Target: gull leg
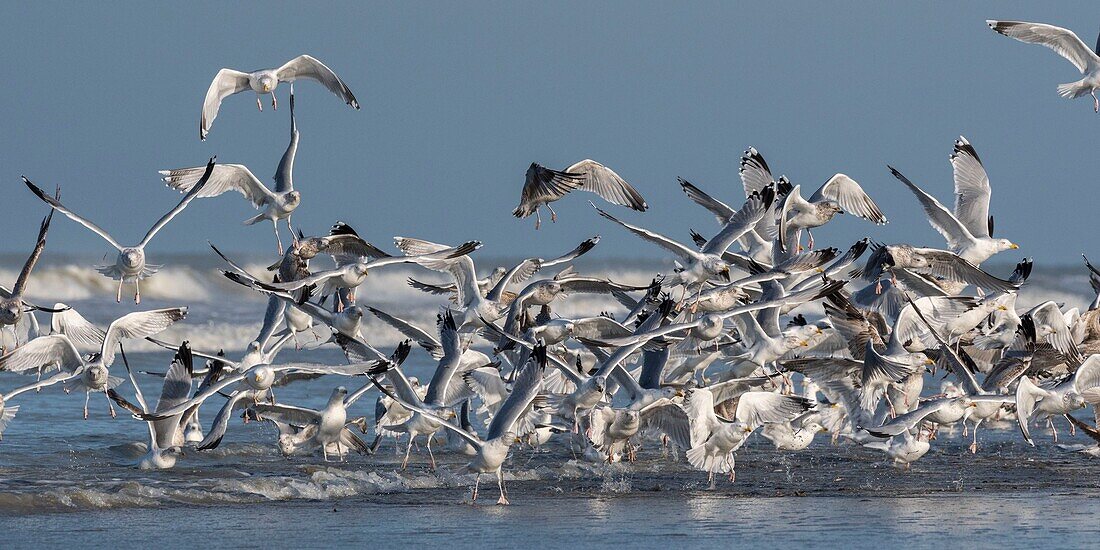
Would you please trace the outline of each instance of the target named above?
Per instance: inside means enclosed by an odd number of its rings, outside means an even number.
[[[814,240],[812,234],[812,233],[808,228],[806,231],[808,237],[808,241],[807,242],[809,250],[813,251],[814,245]]]
[[[1091,94],[1094,99],[1094,112],[1099,113],[1100,113],[1100,99],[1098,99],[1095,91],[1094,89],[1091,93]]]
[[[539,231],[541,224],[541,216],[538,208],[535,209],[536,218],[536,222],[535,229]]]
[[[135,304],[140,304],[140,277],[139,279],[135,279]]]
[[[121,301],[122,289],[123,284],[123,280],[120,278],[117,290],[116,297],[116,303],[120,303]]]
[[[410,432],[410,438],[406,448],[406,452],[404,458],[402,462],[402,470],[406,469],[412,448],[414,436]]]
[[[272,219],[273,223],[274,231],[277,241],[277,249],[278,247],[277,254],[282,256],[284,252],[281,242],[281,238],[279,234],[278,228],[278,224],[276,219]]]
[[[325,463],[329,462],[329,459],[327,449],[327,445],[323,443],[322,444],[322,449],[324,460]]]
[[[889,396],[888,391],[884,391],[883,396],[887,402],[889,407],[891,418],[897,417],[895,408]],[[965,428],[965,422],[964,424],[964,430]]]
[[[286,219],[285,217],[285,222],[287,227],[291,234],[294,241],[297,241],[297,238],[293,228],[291,225],[290,219],[291,215],[288,215]]]
[[[431,434],[428,436],[427,447],[427,451],[429,455],[431,468],[434,472],[437,468],[437,467],[431,447],[431,444],[435,434]]]
[[[548,203],[546,206],[551,213],[551,219],[552,223],[556,223],[556,213],[553,209]]]
[[[262,103],[259,95],[257,95],[256,99],[256,103],[259,111],[262,112]]]
[[[272,101],[272,108],[273,110],[277,110],[277,98],[276,94],[273,92],[271,93]]]
[[[111,418],[117,418],[116,412],[113,406],[113,403],[106,391],[104,388],[104,394],[109,406],[109,410]]]
[[[1050,428],[1054,442],[1057,443],[1058,439],[1057,432],[1056,428],[1053,422],[1053,417],[1048,418],[1048,424]]]
[[[481,473],[477,472],[475,479],[475,485],[472,493],[471,504],[476,503],[479,488],[479,484]]]
[[[86,392],[86,399],[83,411],[83,417],[86,421],[87,420],[89,416],[88,409],[88,405],[90,398],[90,392]]]
[[[974,427],[973,432],[973,439],[972,443],[969,448],[969,449],[972,454],[976,454],[978,446],[977,441],[978,428],[982,420],[978,420]]]
[[[510,504],[506,496],[504,485],[503,475],[502,470],[498,469],[497,473],[498,483],[498,487],[500,491],[500,497],[497,502],[498,505],[506,505]]]
[[[1076,435],[1076,428],[1072,421],[1069,421],[1069,415],[1067,414],[1068,415],[1063,415],[1067,420],[1069,423],[1070,433],[1071,437]]]

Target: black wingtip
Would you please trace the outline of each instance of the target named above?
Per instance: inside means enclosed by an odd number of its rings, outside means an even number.
[[[359,236],[357,232],[349,225],[345,222],[341,221],[337,221],[331,228],[329,234],[330,236],[347,235]]]

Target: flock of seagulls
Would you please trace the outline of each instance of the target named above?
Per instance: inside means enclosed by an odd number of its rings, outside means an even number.
[[[476,239],[454,245],[396,236],[392,252],[376,247],[342,221],[326,235],[306,236],[289,223],[302,198],[291,179],[299,138],[290,88],[290,142],[269,188],[244,165],[216,163],[161,172],[167,185],[185,196],[133,246],[123,245],[106,231],[24,177],[25,185],[50,208],[30,257],[11,290],[0,288],[0,328],[33,323],[32,337],[0,355],[0,370],[26,374],[35,380],[0,395],[0,431],[12,422],[22,402],[55,383],[85,392],[84,417],[93,392],[105,394],[112,417],[116,403],[149,427],[149,444],[141,468],[170,468],[187,455],[213,449],[235,432],[238,418],[276,424],[280,452],[343,461],[375,453],[386,439],[404,447],[403,469],[421,448],[434,469],[436,452],[468,455],[475,501],[483,474],[495,476],[502,505],[509,501],[503,472],[517,448],[561,445],[579,459],[634,462],[642,449],[680,450],[689,467],[735,481],[737,451],[757,431],[781,452],[804,452],[822,432],[834,442],[879,452],[905,468],[928,452],[939,427],[960,424],[973,433],[970,451],[979,449],[978,427],[985,421],[1015,419],[1025,442],[1036,443],[1035,422],[1045,422],[1055,440],[1062,421],[1100,441],[1096,427],[1070,415],[1100,402],[1100,271],[1085,261],[1097,298],[1085,312],[1048,301],[1025,311],[1014,305],[1033,263],[1024,258],[1006,279],[984,271],[983,262],[1018,245],[994,235],[990,179],[974,145],[960,136],[951,152],[954,204],[951,208],[891,166],[891,173],[915,198],[944,243],[879,243],[867,238],[841,248],[817,246],[826,226],[844,212],[878,225],[888,223],[882,208],[853,178],[838,172],[805,199],[800,184],[774,175],[761,153],[750,147],[739,162],[745,197],[717,197],[681,178],[682,191],[719,221],[711,237],[685,229],[683,242],[596,207],[592,222],[652,244],[675,263],[673,271],[637,285],[579,273],[571,263],[599,245],[597,236],[552,259],[534,257],[486,271],[471,255],[482,246]],[[139,283],[160,267],[147,262],[146,250],[154,236],[197,198],[212,197],[238,191],[262,212],[244,223],[273,222],[279,257],[267,273],[253,274],[211,245],[226,264],[224,276],[269,300],[259,334],[238,359],[155,338],[163,330],[186,317],[187,307],[131,312],[100,329],[64,303],[46,309],[23,298],[56,211],[99,235],[119,252],[115,263],[97,269],[118,282],[117,302],[125,284],[134,284],[134,303],[140,303]],[[514,216],[523,218],[547,208],[576,189],[588,191],[624,208],[644,213],[649,206],[636,188],[600,162],[586,159],[559,171],[531,163]],[[359,105],[349,87],[325,64],[305,54],[275,69],[218,72],[203,103],[199,137],[205,139],[224,99],[247,89],[273,97],[278,83],[314,79],[357,110]],[[373,270],[413,263],[429,277],[409,278],[409,285],[441,299],[436,327],[421,326],[373,306],[355,291]],[[1063,95],[1094,94],[1099,83],[1097,56],[1069,31],[1043,24],[989,21],[991,29],[1026,42],[1045,44],[1074,62],[1087,78],[1059,88]],[[157,403],[146,401],[125,358],[125,343],[146,338],[174,352]],[[304,367],[276,362],[286,343],[310,337],[343,350],[348,364]],[[343,379],[320,410],[277,400],[272,387],[322,377]],[[606,295],[622,305],[622,312],[562,317],[559,304],[581,293]],[[388,353],[371,346],[360,329],[365,315],[372,315],[409,338]],[[437,365],[427,384],[405,374],[401,365],[413,353],[426,353]],[[374,423],[354,414],[365,395],[374,396]],[[928,372],[947,374],[943,387],[925,389]],[[198,417],[203,407],[218,409],[212,424],[204,428]],[[35,311],[52,315],[49,326],[38,326]],[[291,243],[284,248],[278,222],[290,231]],[[662,460],[677,460],[681,453],[664,452]],[[1080,450],[1100,456],[1096,444]],[[121,357],[127,377],[117,376]]]

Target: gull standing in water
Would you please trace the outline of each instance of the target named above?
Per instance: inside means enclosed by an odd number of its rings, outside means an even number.
[[[593,160],[586,159],[572,165],[563,171],[552,170],[533,162],[528,168],[520,202],[513,212],[514,217],[525,218],[534,213],[536,217],[536,231],[541,226],[540,208],[544,206],[551,212],[551,221],[556,223],[556,213],[549,204],[560,199],[573,190],[581,190],[595,193],[611,203],[628,207],[637,211],[646,211],[648,207],[645,201],[638,191],[612,170]]]
[[[212,157],[199,181],[183,198],[178,205],[157,221],[147,233],[139,244],[132,246],[123,246],[103,229],[89,220],[77,214],[46,193],[25,177],[22,180],[35,195],[58,211],[97,234],[118,250],[118,255],[114,264],[97,266],[97,270],[103,275],[119,281],[116,301],[121,302],[123,284],[129,282],[135,284],[135,303],[140,303],[140,294],[139,281],[156,273],[161,266],[146,263],[145,247],[158,232],[183,210],[198,195],[209,180],[214,170],[216,157]]]
[[[256,100],[258,108],[262,111],[260,95],[271,94],[273,109],[278,107],[274,91],[280,82],[292,82],[303,78],[317,81],[358,111],[360,107],[353,93],[333,71],[320,61],[308,55],[300,55],[278,68],[262,69],[247,73],[227,68],[221,69],[212,81],[205,98],[202,110],[200,124],[200,139],[205,140],[222,103],[225,98],[250,88],[257,94]]]
[[[500,495],[497,504],[509,505],[501,467],[506,459],[511,446],[517,440],[516,424],[528,411],[542,387],[542,380],[547,362],[546,346],[538,345],[531,353],[533,360],[525,365],[513,385],[512,390],[498,412],[493,417],[484,440],[472,433],[466,431],[418,403],[407,403],[396,395],[389,394],[388,389],[384,391],[407,408],[423,416],[432,418],[441,426],[449,430],[468,442],[478,452],[468,465],[468,469],[476,473],[475,484],[472,494],[471,503],[476,502],[481,474],[496,473]]]
[[[161,412],[174,407],[188,399],[192,388],[193,358],[188,343],[184,342],[180,346],[165,376],[160,396],[154,409],[150,411],[143,394],[124,355],[124,361],[131,383],[134,388],[137,405],[128,402],[112,388],[107,391],[109,397],[122,407],[137,415],[142,415],[153,412]],[[147,454],[142,457],[136,466],[141,469],[168,469],[174,467],[185,443],[184,430],[190,415],[182,412],[178,414],[154,421],[147,421],[150,438]]]
[[[220,164],[215,167],[208,183],[196,196],[201,198],[214,197],[230,191],[238,192],[251,202],[254,208],[263,209],[261,213],[244,221],[244,225],[252,225],[268,219],[272,222],[277,240],[277,254],[282,255],[284,251],[279,233],[278,222],[284,219],[293,239],[294,231],[291,225],[291,215],[300,204],[301,194],[294,189],[292,179],[294,162],[299,140],[299,133],[296,127],[294,108],[294,95],[292,90],[290,97],[291,127],[290,141],[274,176],[275,190],[271,191],[243,164]],[[195,167],[159,171],[169,188],[184,192],[191,191],[201,180],[207,167]]]
[[[1060,84],[1057,88],[1059,95],[1065,98],[1077,98],[1088,94],[1094,98],[1094,111],[1100,114],[1100,101],[1095,93],[1100,86],[1100,40],[1098,37],[1097,50],[1090,49],[1075,33],[1067,29],[1047,24],[1027,22],[987,20],[987,24],[993,31],[1026,43],[1042,45],[1051,49],[1072,63],[1085,76],[1081,80],[1064,84]]]

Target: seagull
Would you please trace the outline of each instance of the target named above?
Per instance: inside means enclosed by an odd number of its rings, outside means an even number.
[[[337,455],[344,458],[347,450],[354,450],[361,454],[370,454],[370,448],[347,427],[347,409],[365,392],[361,391],[349,395],[347,388],[340,386],[334,389],[325,407],[321,410],[317,410],[280,404],[256,404],[253,409],[264,418],[296,426],[311,427],[311,442],[321,447],[325,462],[329,461],[329,451],[334,448]],[[363,389],[373,388],[373,383],[368,383]]]
[[[718,276],[730,283],[730,264],[722,258],[722,254],[738,239],[750,231],[757,222],[762,218],[774,199],[774,194],[768,188],[762,193],[751,194],[741,209],[728,219],[723,229],[698,252],[691,248],[655,232],[626,223],[597,207],[592,205],[601,216],[623,227],[640,238],[662,248],[678,257],[683,269],[678,272],[675,278],[670,278],[664,282],[670,285],[698,285],[700,293],[705,282]]]
[[[999,252],[1020,247],[1007,239],[992,238],[992,218],[988,215],[990,195],[989,181],[981,162],[973,148],[963,137],[955,142],[955,150],[950,159],[954,168],[956,201],[955,211],[951,212],[936,199],[921,189],[893,167],[888,166],[892,174],[910,189],[920,202],[933,228],[944,237],[950,250],[962,258],[977,266]]]
[[[299,140],[299,133],[296,127],[294,112],[294,93],[290,95],[291,135],[289,144],[279,164],[274,177],[275,187],[274,192],[263,184],[246,166],[239,164],[220,164],[215,167],[206,185],[196,196],[201,198],[218,196],[229,191],[237,191],[251,202],[254,208],[263,209],[261,213],[245,221],[244,225],[253,225],[266,219],[272,222],[277,240],[277,255],[284,252],[278,228],[278,221],[284,220],[293,237],[294,231],[291,225],[291,215],[300,204],[302,194],[294,189],[292,177],[294,162]],[[205,166],[158,171],[169,188],[184,192],[192,190],[203,177]]]
[[[917,274],[930,276],[936,278],[930,281],[933,285],[945,285],[946,283],[971,284],[979,288],[1005,292],[1015,291],[1021,286],[1019,281],[1003,280],[987,273],[973,263],[950,251],[932,248],[916,247],[906,244],[878,245],[868,257],[866,265],[862,271],[863,279],[874,282],[881,278],[884,271],[888,271],[896,278],[898,270],[906,270]]]
[[[183,210],[197,196],[208,182],[214,170],[216,157],[212,157],[199,181],[183,198],[178,205],[158,220],[146,234],[139,244],[132,246],[121,245],[107,232],[91,221],[77,214],[62,204],[55,198],[48,195],[24,176],[23,181],[33,193],[56,210],[100,236],[119,251],[115,263],[111,265],[101,265],[96,268],[103,275],[119,281],[116,302],[121,302],[123,283],[133,282],[135,286],[135,303],[140,303],[140,294],[139,281],[156,273],[161,266],[146,263],[145,247],[158,232]]]
[[[531,353],[532,360],[525,365],[518,375],[511,391],[492,420],[484,439],[453,424],[433,410],[414,400],[407,403],[399,391],[390,395],[403,405],[466,440],[478,452],[467,467],[476,474],[471,503],[476,502],[481,474],[496,473],[500,495],[497,505],[509,505],[501,468],[511,446],[517,440],[516,424],[528,411],[542,387],[542,380],[547,362],[546,346],[538,345]]]
[[[256,100],[258,108],[262,111],[260,96],[264,94],[271,94],[273,110],[278,107],[274,91],[280,82],[293,82],[299,79],[308,79],[318,81],[349,105],[359,111],[360,106],[353,93],[333,71],[319,60],[308,55],[300,55],[278,68],[256,70],[248,73],[228,68],[221,69],[214,78],[207,92],[203,105],[200,123],[200,139],[205,140],[218,113],[222,101],[227,97],[250,88],[257,94]]]
[[[339,289],[353,289],[364,282],[370,270],[393,264],[408,263],[416,263],[422,265],[433,262],[450,260],[467,255],[481,247],[480,241],[468,241],[460,246],[421,256],[394,256],[368,261],[358,261],[330,270],[323,271],[295,280],[276,283],[265,283],[258,281],[253,281],[255,285],[262,289],[271,290],[294,291],[312,285],[321,285],[320,296],[327,296]]]
[[[124,379],[110,375],[109,370],[115,359],[116,350],[123,339],[138,339],[156,335],[187,315],[187,307],[178,307],[130,313],[118,318],[109,325],[98,354],[84,358],[67,335],[61,334],[39,337],[0,357],[0,370],[23,372],[48,366],[58,366],[68,376],[58,381],[71,382],[86,392],[84,418],[88,419],[88,403],[92,391],[105,392],[119,385]],[[112,417],[116,415],[108,399]]]
[[[394,362],[402,361],[408,350],[408,345],[399,347],[392,358],[381,357],[376,360],[352,363],[344,366],[304,365],[281,365],[259,364],[221,379],[211,384],[204,391],[197,393],[191,398],[165,410],[135,416],[144,420],[161,420],[183,413],[201,405],[209,398],[215,395],[227,395],[227,401],[217,414],[206,437],[196,446],[200,450],[209,450],[217,447],[224,437],[232,411],[243,407],[245,399],[251,399],[254,404],[258,403],[268,392],[277,380],[277,374],[287,371],[323,375],[329,374],[347,376],[367,375],[370,380],[388,370]],[[231,387],[235,388],[228,394],[221,393]]]
[[[556,223],[556,213],[549,204],[560,199],[570,192],[577,189],[594,193],[614,204],[625,206],[637,211],[644,212],[648,207],[640,193],[613,171],[605,166],[591,159],[585,159],[568,167],[564,172],[546,168],[536,163],[532,163],[526,173],[526,178],[519,205],[513,210],[513,215],[518,218],[525,218],[534,213],[536,217],[536,231],[541,226],[540,207],[544,206],[551,211],[551,221]]]
[[[752,391],[742,394],[738,400],[733,420],[716,416],[714,398],[711,392],[705,388],[688,390],[684,405],[691,427],[690,441],[693,446],[686,452],[686,458],[693,467],[708,472],[708,481],[713,482],[714,473],[728,473],[731,482],[735,480],[734,452],[740,448],[752,432],[767,423],[788,421],[802,414],[813,405],[810,401],[801,397],[780,395],[772,392]]]
[[[1089,94],[1094,98],[1094,111],[1100,114],[1100,101],[1097,97],[1096,92],[1100,85],[1100,37],[1095,50],[1091,49],[1074,33],[1067,29],[1047,24],[1027,22],[987,20],[987,24],[993,31],[1026,43],[1042,45],[1051,49],[1072,63],[1085,77],[1075,82],[1062,84],[1057,87],[1059,95],[1065,98],[1076,98]]]
[[[1029,424],[1033,418],[1049,418],[1056,415],[1068,415],[1074,411],[1085,407],[1090,404],[1094,406],[1100,405],[1100,355],[1092,355],[1072,374],[1052,386],[1044,387],[1036,385],[1029,376],[1021,377],[1016,392],[1017,414],[1021,431],[1025,439],[1030,445],[1035,446],[1030,434]],[[1050,425],[1053,431],[1052,419]]]
[[[109,397],[122,407],[138,415],[154,412],[160,412],[176,406],[189,398],[192,387],[193,359],[188,343],[184,342],[180,346],[164,379],[161,393],[154,409],[150,411],[139,386],[134,378],[128,362],[124,361],[131,383],[135,390],[137,405],[128,402],[112,388],[107,391]],[[159,420],[147,422],[150,438],[147,454],[140,459],[137,466],[141,469],[169,469],[174,467],[185,443],[184,429],[189,415],[182,413]]]
[[[796,185],[791,192],[787,194],[779,214],[779,234],[780,245],[786,249],[791,234],[802,229],[811,229],[822,226],[829,221],[837,214],[847,212],[870,221],[878,225],[887,224],[887,219],[875,203],[855,180],[844,174],[838,173],[825,182],[807,201],[800,195],[800,185]],[[811,234],[808,243],[812,250],[814,241]]]

